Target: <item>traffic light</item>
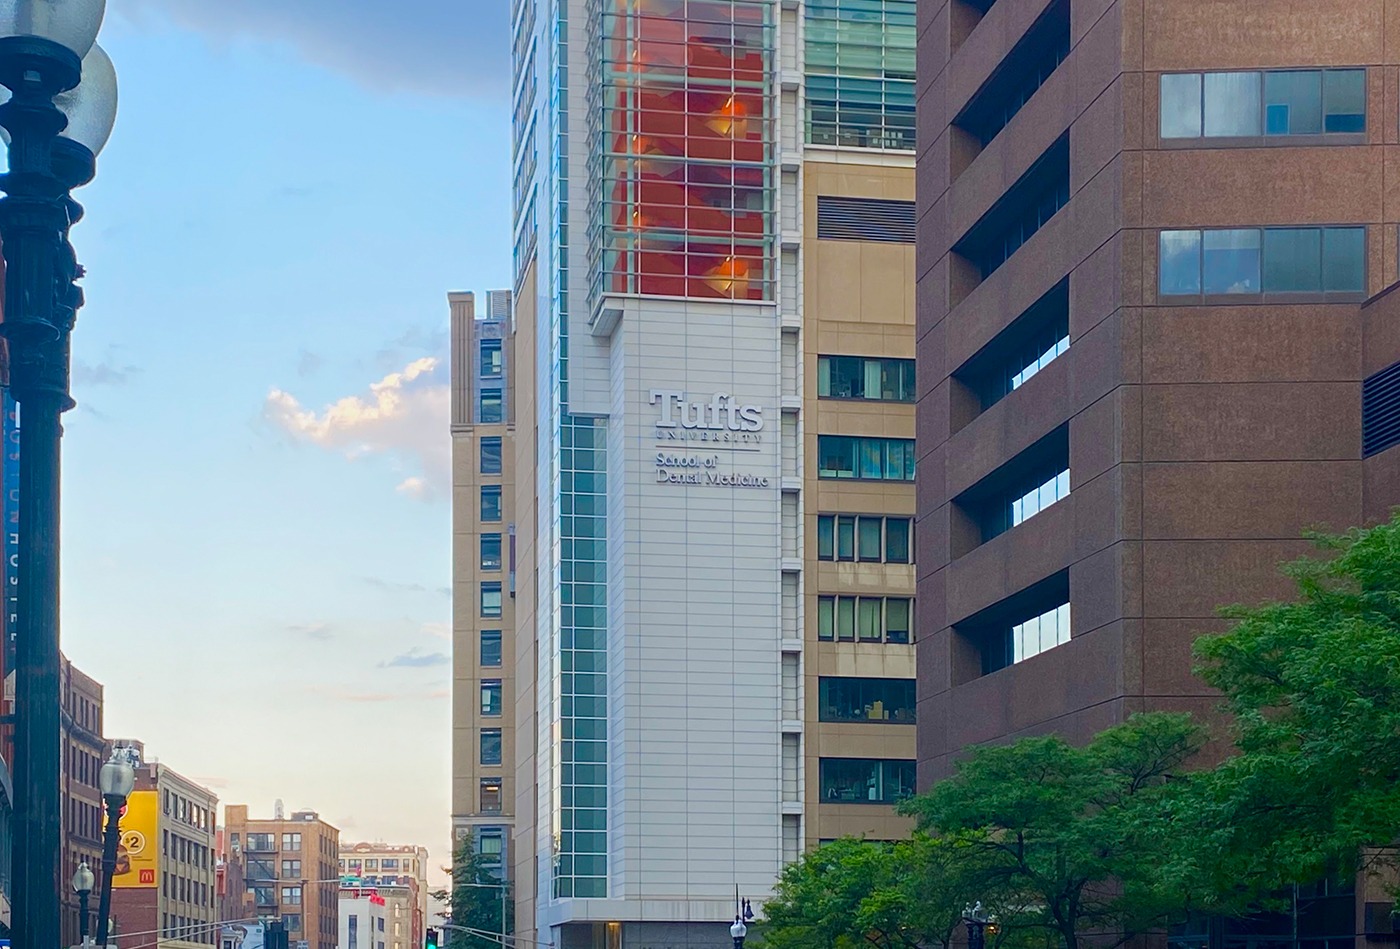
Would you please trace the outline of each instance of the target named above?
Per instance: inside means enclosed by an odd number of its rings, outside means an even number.
[[[440,934],[438,929],[434,928],[427,928],[425,938],[425,949],[439,949],[440,943]]]

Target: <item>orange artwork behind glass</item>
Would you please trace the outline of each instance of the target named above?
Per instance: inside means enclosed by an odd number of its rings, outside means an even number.
[[[611,21],[610,55],[616,73],[607,90],[606,224],[609,236],[606,285],[612,292],[736,299],[765,299],[770,295],[768,269],[771,222],[768,185],[771,120],[766,83],[769,55],[765,6],[724,0],[637,0]]]

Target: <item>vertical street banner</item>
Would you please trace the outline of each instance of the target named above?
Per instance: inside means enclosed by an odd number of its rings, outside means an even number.
[[[0,485],[3,489],[3,529],[4,548],[3,595],[4,669],[6,674],[14,670],[14,653],[17,635],[18,573],[19,545],[19,434],[18,407],[9,390],[5,388],[2,401],[3,415],[3,458],[0,462]]]

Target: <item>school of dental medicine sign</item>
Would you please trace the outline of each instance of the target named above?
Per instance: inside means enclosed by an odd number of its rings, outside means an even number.
[[[714,393],[709,400],[689,400],[684,390],[651,389],[648,402],[655,408],[655,439],[658,447],[671,449],[658,451],[654,457],[657,483],[676,485],[707,485],[742,488],[769,488],[772,480],[766,475],[726,470],[722,456],[713,451],[742,452],[760,452],[765,422],[761,406],[741,403],[725,392]],[[738,456],[729,454],[730,461]]]

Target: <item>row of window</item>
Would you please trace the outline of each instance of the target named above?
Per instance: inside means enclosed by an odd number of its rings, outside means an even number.
[[[877,562],[907,564],[913,561],[911,540],[913,519],[908,517],[865,515],[819,515],[817,521],[817,537],[818,559],[824,561],[855,562]]]
[[[264,853],[277,851],[276,840],[276,835],[271,833],[247,833],[246,838],[246,851],[251,852],[259,852]],[[281,838],[281,851],[300,851],[302,847],[302,833],[282,833]]]
[[[819,787],[822,802],[832,804],[896,804],[915,794],[915,761],[909,760],[849,759],[845,758],[820,758],[819,763]]]
[[[1364,226],[1334,227],[1284,227],[1162,231],[1160,235],[1159,293],[1167,297],[1233,296],[1278,293],[1361,293],[1365,290],[1366,238]]]
[[[162,913],[161,931],[158,935],[161,942],[167,939],[214,945],[220,928],[217,923],[185,916]]]
[[[162,870],[162,892],[167,899],[188,903],[198,906],[213,906],[215,893],[211,885]]]
[[[1164,74],[1160,79],[1160,134],[1162,139],[1243,138],[1364,133],[1366,129],[1366,72],[1362,68]]]
[[[819,720],[825,722],[878,722],[911,725],[915,723],[916,699],[915,679],[903,679],[849,677],[820,677],[819,682]]]
[[[915,444],[913,439],[820,435],[818,439],[818,477],[825,479],[847,479],[913,481],[915,468]]]
[[[833,596],[818,596],[818,639],[824,641],[908,644],[911,640],[912,600],[906,597],[858,596]]]
[[[988,638],[983,647],[983,673],[988,674],[1031,658],[1070,641],[1071,637],[1071,609],[1066,595],[1056,605],[1043,609],[1037,606],[1035,614],[1017,622],[1006,625]]]
[[[383,870],[396,872],[401,869],[399,858],[350,858],[348,862],[343,858],[338,862],[342,871],[348,867],[352,872],[365,871],[374,871]],[[414,869],[412,860],[403,860],[403,869]]]
[[[914,383],[915,363],[913,359],[821,355],[818,359],[818,395],[822,398],[907,402],[915,402],[916,395]]]
[[[201,869],[209,869],[212,861],[212,847],[190,840],[168,830],[162,830],[162,854],[171,862],[187,863]]]
[[[807,141],[813,144],[908,150],[915,148],[915,82],[916,0],[808,0],[804,22],[807,118]]]

